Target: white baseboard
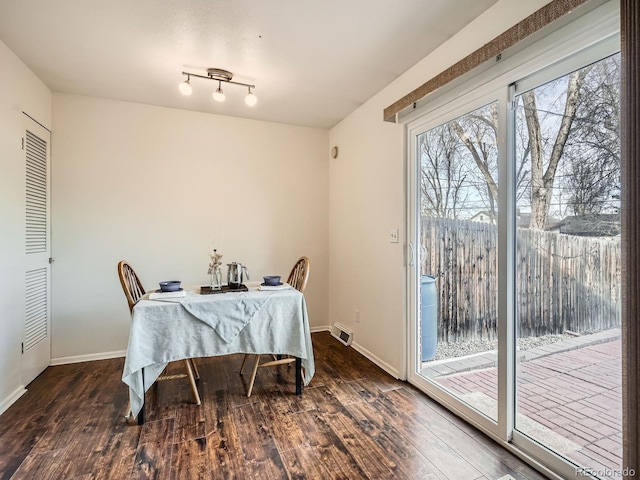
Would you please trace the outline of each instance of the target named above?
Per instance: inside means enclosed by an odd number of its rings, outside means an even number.
[[[52,366],[92,361],[125,357],[126,351],[121,351],[105,352],[101,353],[72,356],[54,358],[50,361]],[[357,343],[354,342],[351,346],[358,352],[370,360],[395,378],[400,378],[399,371]],[[323,325],[310,328],[311,333],[327,331],[331,331],[331,326],[327,325]]]
[[[9,407],[23,395],[27,392],[23,384],[12,393],[6,398],[0,402],[0,415],[6,411]]]
[[[361,354],[395,378],[400,380],[400,375],[397,369],[396,369],[387,363],[383,361],[378,357],[357,343],[353,342],[350,347],[354,348],[357,352]],[[331,325],[326,325],[324,326],[317,326],[310,329],[311,333],[326,331],[331,331]]]
[[[51,366],[78,363],[99,360],[118,358],[125,357],[126,353],[125,349],[120,351],[104,352],[100,353],[72,356],[60,357],[51,359]]]
[[[52,358],[50,366],[53,366],[85,362],[91,361],[125,357],[127,352],[124,350],[119,351],[105,352],[100,353]],[[311,333],[326,331],[330,331],[330,326],[318,326],[310,328]]]
[[[309,332],[314,333],[326,331],[331,331],[331,327],[329,325],[326,325],[322,326],[311,327]]]
[[[397,369],[385,362],[375,355],[354,341],[351,345],[351,347],[388,373],[396,379],[400,379],[400,375]]]

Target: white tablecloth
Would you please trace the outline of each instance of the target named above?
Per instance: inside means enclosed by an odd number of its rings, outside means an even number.
[[[304,369],[303,381],[306,386],[315,374],[313,351],[305,301],[302,293],[294,289],[279,291],[259,291],[252,289],[248,292],[202,295],[188,290],[187,297],[157,300],[142,299],[134,307],[122,381],[129,386],[132,413],[137,416],[144,403],[144,394],[155,381],[169,362],[184,359],[240,353],[261,354],[286,354],[301,358]]]

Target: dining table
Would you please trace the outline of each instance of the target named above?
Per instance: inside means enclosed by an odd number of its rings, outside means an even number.
[[[302,394],[302,383],[307,386],[315,373],[314,357],[306,305],[303,293],[285,284],[282,288],[271,289],[247,282],[245,291],[229,291],[225,293],[203,294],[210,291],[204,287],[186,287],[184,296],[167,296],[146,294],[134,305],[122,380],[129,388],[131,414],[137,417],[140,424],[144,422],[145,393],[153,384],[170,362],[203,357],[237,354],[260,354],[289,355],[296,358],[296,394]]]

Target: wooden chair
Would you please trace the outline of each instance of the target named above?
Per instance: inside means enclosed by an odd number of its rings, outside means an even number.
[[[130,309],[131,314],[135,305],[146,292],[145,291],[139,278],[131,266],[125,260],[118,262],[118,273],[120,281]],[[186,359],[184,362],[186,372],[181,374],[167,375],[169,374],[163,374],[158,377],[157,381],[174,379],[179,378],[188,378],[190,383],[196,405],[200,405],[201,402],[195,379],[199,379],[199,373],[193,359]]]
[[[291,271],[288,278],[287,283],[293,287],[301,292],[305,290],[309,275],[309,270],[310,264],[309,259],[305,256],[298,259]]]
[[[306,256],[302,256],[295,263],[288,277],[287,283],[301,292],[304,292],[308,280],[310,268],[310,261]],[[267,362],[260,364],[260,359],[261,355],[257,354],[255,357],[252,373],[248,388],[247,397],[251,396],[258,368],[274,366],[294,363],[296,359],[293,357],[279,358],[275,355],[272,355],[273,359]],[[240,374],[242,374],[249,355],[245,354],[240,370]]]

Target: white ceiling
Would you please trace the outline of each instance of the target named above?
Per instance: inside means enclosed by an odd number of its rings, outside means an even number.
[[[99,97],[312,127],[330,128],[420,60],[493,4],[495,0],[98,0],[0,0],[0,38],[52,91]],[[234,72],[234,80],[256,85],[257,106],[249,107],[244,104],[245,87],[222,84],[227,98],[224,103],[213,102],[211,95],[218,83],[192,77],[193,94],[187,98],[178,92],[183,70],[205,75],[208,67],[222,68]]]

